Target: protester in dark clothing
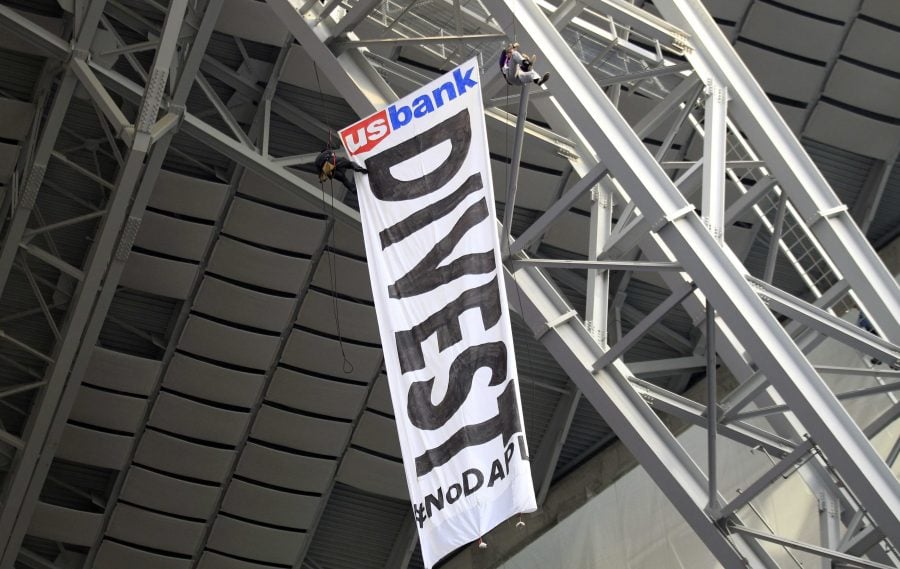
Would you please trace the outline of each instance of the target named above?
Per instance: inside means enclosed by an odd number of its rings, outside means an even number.
[[[361,166],[357,165],[346,158],[338,156],[333,149],[329,146],[319,153],[315,161],[315,166],[318,173],[320,182],[324,182],[329,179],[336,179],[344,185],[349,191],[356,192],[355,180],[352,174],[347,172],[348,168],[364,174],[368,171]]]

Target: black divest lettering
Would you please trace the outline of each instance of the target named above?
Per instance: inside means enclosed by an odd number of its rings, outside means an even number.
[[[443,400],[438,405],[432,405],[431,398],[435,379],[413,383],[408,391],[407,412],[412,424],[423,430],[432,430],[442,427],[461,406],[469,394],[475,372],[483,367],[489,368],[491,372],[490,386],[500,385],[506,379],[507,363],[507,350],[504,342],[492,342],[479,345],[471,346],[454,359],[450,367],[447,392]]]
[[[468,154],[472,136],[468,110],[465,109],[447,120],[392,148],[365,160],[372,192],[381,201],[401,201],[421,197],[443,187],[459,170]],[[434,171],[414,180],[402,181],[394,178],[390,171],[392,167],[418,155],[448,140],[451,144],[451,150],[447,159]]]
[[[366,160],[372,192],[381,201],[394,202],[419,198],[442,189],[459,173],[467,158],[472,139],[468,110],[464,110],[411,139]],[[435,379],[413,383],[407,394],[407,413],[411,424],[422,430],[434,430],[446,425],[465,403],[470,394],[475,373],[482,368],[490,370],[490,386],[502,385],[506,380],[508,351],[504,342],[487,342],[465,347],[449,366],[447,392],[437,404],[431,403]],[[467,208],[449,231],[405,274],[388,287],[389,296],[398,300],[426,294],[447,283],[468,275],[496,273],[494,250],[464,255],[446,264],[442,264],[470,230],[482,223],[492,223],[486,198],[482,198]],[[463,340],[459,316],[471,309],[479,310],[484,331],[497,324],[502,312],[498,275],[486,283],[464,290],[454,299],[408,330],[399,330],[395,334],[401,373],[423,369],[425,365],[422,343],[436,333],[441,352]],[[497,399],[498,414],[482,422],[462,426],[446,440],[415,459],[417,475],[422,476],[447,462],[466,447],[484,444],[500,436],[505,447],[513,435],[522,429],[512,380]],[[482,172],[467,177],[449,196],[433,202],[379,233],[382,248],[386,249],[452,212],[468,196],[483,189]],[[445,160],[428,174],[413,180],[397,180],[391,173],[391,168],[447,141],[452,146]],[[425,504],[427,510],[443,508],[443,502],[453,503],[459,496],[451,486],[446,493]],[[476,484],[467,480],[467,484],[480,487],[483,482],[479,479]]]

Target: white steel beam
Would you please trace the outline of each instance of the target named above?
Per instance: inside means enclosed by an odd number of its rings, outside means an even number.
[[[622,185],[629,188],[631,196],[644,215],[653,220],[657,233],[714,305],[721,319],[728,325],[796,414],[888,536],[900,543],[900,485],[838,401],[744,279],[745,270],[711,236],[684,198],[643,146],[641,142],[537,7],[525,0],[488,0],[486,4],[502,25],[511,25],[514,18],[520,39],[525,38],[564,81],[554,86],[554,94],[597,150],[601,158]],[[900,310],[885,309],[884,314],[895,320]],[[848,252],[850,262],[855,258]]]
[[[390,102],[398,98],[390,87],[366,61],[362,52],[356,49],[347,50],[336,56],[326,43],[335,36],[324,21],[312,28],[290,0],[266,0],[268,4],[298,41],[313,61],[329,74],[329,79],[359,116],[366,116],[376,110],[385,107]],[[344,71],[331,72],[343,69]]]
[[[766,553],[753,542],[727,537],[720,526],[714,523],[705,510],[707,501],[707,479],[631,384],[632,372],[619,360],[597,372],[590,371],[594,362],[603,354],[603,350],[578,319],[560,318],[571,309],[553,286],[535,267],[523,267],[513,273],[507,272],[506,277],[511,305],[517,310],[582,392],[629,449],[721,564],[726,568],[772,568],[777,566]],[[561,322],[548,328],[548,322]]]
[[[795,207],[823,247],[832,254],[832,260],[859,298],[865,311],[880,332],[893,343],[900,343],[900,289],[815,165],[705,9],[695,0],[662,0],[654,3],[666,20],[680,27],[692,36],[692,48],[685,56],[699,69],[705,69],[727,85],[732,96],[731,106],[733,117],[777,179]],[[900,534],[894,534],[894,539],[900,539]]]

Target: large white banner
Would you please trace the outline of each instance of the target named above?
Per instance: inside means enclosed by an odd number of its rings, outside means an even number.
[[[535,510],[535,505],[500,254],[478,68],[475,58],[388,107],[341,131],[340,136],[351,160],[365,163],[369,175],[356,177],[370,275],[408,486],[425,564],[428,568],[451,551],[475,540],[512,515]]]

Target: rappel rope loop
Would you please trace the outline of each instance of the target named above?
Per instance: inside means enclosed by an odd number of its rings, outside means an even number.
[[[329,255],[329,273],[331,288],[332,305],[336,332],[342,357],[342,369],[345,374],[351,374],[355,368],[347,356],[342,335],[339,312],[339,306],[337,302],[337,281],[335,237],[334,233],[335,227],[335,198],[333,178],[329,178],[330,183],[331,197],[330,227],[329,234],[326,238],[326,245],[324,254]],[[318,67],[315,61],[313,63],[318,93],[321,103],[325,103],[318,72]],[[332,142],[333,131],[329,126],[327,146],[332,150],[331,158],[332,164],[336,168],[336,155]],[[325,194],[325,181],[320,181],[323,202],[328,203]]]

